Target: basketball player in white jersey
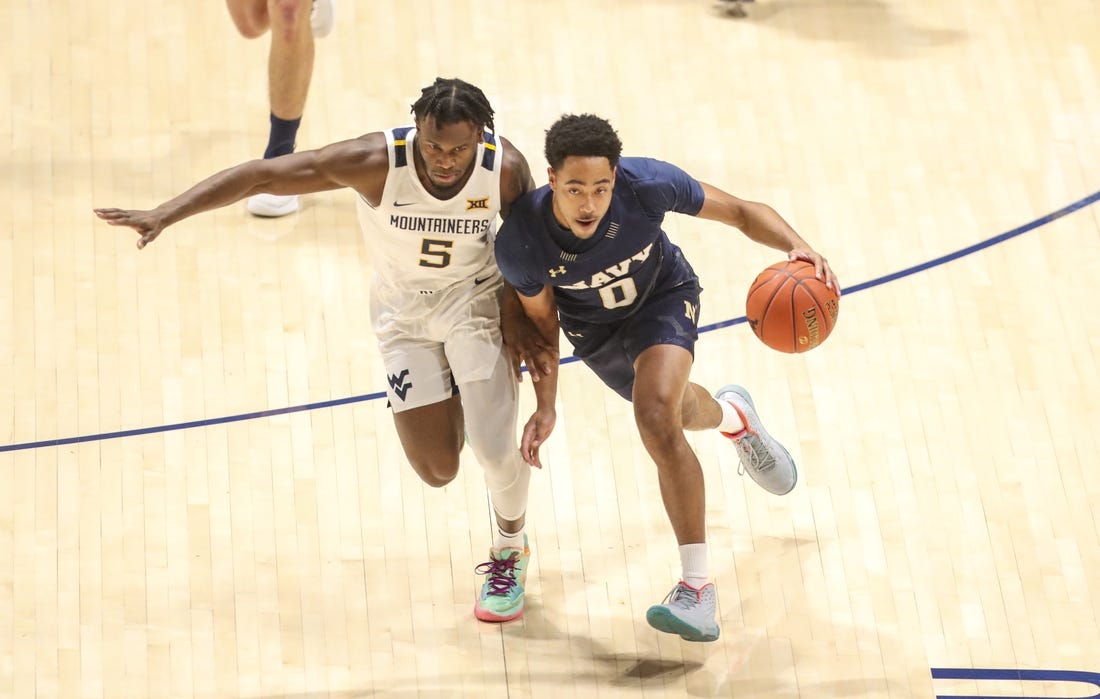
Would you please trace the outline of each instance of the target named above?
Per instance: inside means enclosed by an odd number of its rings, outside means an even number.
[[[464,434],[484,470],[497,525],[489,560],[477,567],[487,577],[474,607],[477,619],[505,622],[523,613],[525,573],[529,557],[524,528],[530,469],[520,456],[516,436],[518,363],[512,363],[502,344],[502,323],[513,351],[525,358],[533,379],[556,369],[557,358],[525,318],[517,301],[501,312],[502,297],[511,305],[515,294],[502,294],[502,280],[492,252],[498,214],[507,216],[514,201],[535,187],[527,161],[509,142],[493,133],[493,110],[481,89],[459,79],[437,79],[412,106],[414,125],[377,132],[317,149],[244,163],[215,174],[150,211],[95,209],[97,216],[113,225],[130,227],[139,233],[138,249],[155,240],[165,227],[194,214],[230,204],[258,193],[278,195],[303,194],[348,187],[357,191],[359,216],[376,270],[371,297],[371,316],[388,377],[387,391],[399,437],[409,462],[426,484],[440,488],[456,477]]]

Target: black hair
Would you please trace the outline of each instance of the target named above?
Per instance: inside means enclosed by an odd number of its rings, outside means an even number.
[[[458,78],[446,79],[437,77],[433,84],[422,89],[421,96],[411,107],[411,112],[418,121],[425,118],[433,118],[437,126],[466,122],[470,122],[481,128],[494,129],[493,115],[494,111],[485,95],[481,89]]]
[[[606,157],[611,167],[616,167],[622,152],[622,143],[617,133],[608,121],[592,114],[573,115],[567,114],[558,119],[546,132],[544,154],[551,168],[557,171],[568,156],[596,157]]]

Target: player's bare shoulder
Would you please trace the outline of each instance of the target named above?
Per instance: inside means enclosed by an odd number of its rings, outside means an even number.
[[[371,206],[377,206],[381,200],[382,194],[389,168],[389,158],[386,137],[383,132],[371,132],[355,138],[331,144],[320,149],[318,153],[320,164],[330,178],[361,193]]]
[[[502,160],[501,179],[501,214],[505,219],[510,211],[511,205],[523,195],[535,187],[529,164],[522,152],[501,135],[500,140],[503,146],[504,156]]]

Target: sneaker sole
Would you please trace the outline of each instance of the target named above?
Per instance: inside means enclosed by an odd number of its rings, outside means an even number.
[[[715,398],[721,400],[723,395],[731,393],[735,393],[746,401],[755,412],[756,410],[755,405],[747,389],[738,385],[731,384],[723,387],[715,393]],[[780,492],[770,490],[765,488],[769,492],[776,495],[785,495],[793,491],[798,481],[798,472],[797,465],[787,449],[779,442],[772,437],[765,429],[761,431],[778,445],[790,460],[794,477],[791,486],[788,490]]]
[[[296,206],[292,207],[289,207],[284,210],[258,210],[248,209],[249,213],[260,218],[280,218],[296,212],[299,208]]]
[[[518,618],[523,615],[524,609],[522,604],[518,610],[513,613],[501,615],[495,613],[490,610],[481,607],[475,603],[474,612],[474,617],[481,621],[496,623],[500,623],[510,621]]]
[[[297,212],[300,207],[299,199],[295,198],[280,207],[271,207],[263,205],[254,205],[250,199],[246,207],[248,212],[255,216],[263,218],[275,218],[282,217]]]
[[[665,606],[654,606],[647,611],[646,618],[650,626],[659,631],[677,635],[686,641],[695,642],[711,642],[717,640],[720,635],[720,628],[716,626],[712,635],[689,624],[673,614]]]

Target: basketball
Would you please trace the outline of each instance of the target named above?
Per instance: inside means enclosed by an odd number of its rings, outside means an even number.
[[[746,318],[755,335],[770,348],[787,353],[802,353],[817,347],[831,334],[838,317],[839,299],[835,291],[827,287],[825,282],[816,278],[814,264],[800,260],[776,263],[768,267],[758,275],[750,287],[746,303]]]

